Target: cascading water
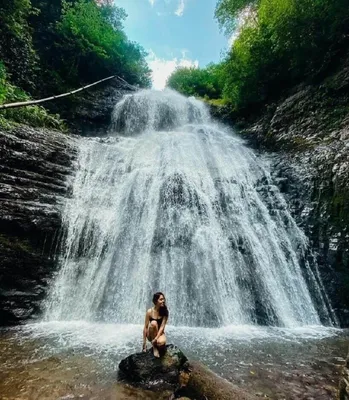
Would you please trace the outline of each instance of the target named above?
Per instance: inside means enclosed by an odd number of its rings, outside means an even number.
[[[225,325],[262,324],[292,327],[308,325],[331,324],[331,310],[326,304],[318,276],[306,262],[300,263],[307,249],[306,238],[290,215],[283,197],[271,182],[266,164],[259,159],[229,130],[212,122],[203,103],[172,92],[143,91],[125,97],[115,108],[110,136],[102,139],[84,139],[81,145],[72,196],[67,202],[64,214],[65,239],[61,259],[61,267],[47,302],[46,320],[86,320],[122,323],[141,323],[153,292],[161,290],[166,294],[172,325],[217,327]]]

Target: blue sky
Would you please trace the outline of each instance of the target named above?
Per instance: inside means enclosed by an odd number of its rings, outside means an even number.
[[[129,38],[141,44],[149,53],[148,62],[153,71],[153,84],[155,89],[163,89],[167,78],[178,65],[191,66],[204,66],[211,62],[219,62],[222,52],[227,51],[228,40],[219,30],[218,25],[214,18],[214,11],[217,0],[115,0],[116,5],[124,8],[128,15],[125,25],[125,30]]]

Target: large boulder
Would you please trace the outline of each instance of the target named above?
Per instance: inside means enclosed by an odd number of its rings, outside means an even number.
[[[158,390],[166,390],[170,388],[174,389],[178,385],[180,372],[187,361],[186,357],[177,346],[167,344],[165,352],[160,358],[155,358],[151,349],[146,352],[133,354],[120,362],[119,367],[119,378],[122,380],[135,385]]]

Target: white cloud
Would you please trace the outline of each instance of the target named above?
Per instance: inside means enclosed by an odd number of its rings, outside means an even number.
[[[183,0],[179,0],[179,3],[176,11],[175,12],[176,15],[180,17],[181,16],[184,14],[185,6],[185,1]]]
[[[158,0],[147,0],[153,8],[156,2],[161,3],[159,2],[166,3],[164,4],[165,10],[168,6],[171,10],[172,8],[171,13],[173,13],[179,17],[183,16],[185,10],[186,4],[188,0],[161,0],[158,2]],[[163,12],[159,13],[158,11],[157,15],[160,16],[166,15],[168,14]],[[173,11],[174,2],[178,2],[177,3],[175,10]]]
[[[154,52],[150,50],[150,53],[147,59],[149,65],[152,70],[152,74],[153,88],[159,90],[165,89],[167,78],[174,72],[177,67],[191,67],[198,68],[199,64],[198,60],[191,60],[187,58],[183,57],[181,59],[175,58],[169,60],[158,58]]]

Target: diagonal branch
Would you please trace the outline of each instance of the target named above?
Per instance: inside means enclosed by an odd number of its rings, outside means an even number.
[[[110,80],[115,78],[117,79],[123,84],[129,88],[134,90],[138,90],[138,88],[132,85],[131,85],[122,78],[119,77],[115,75],[108,77],[93,83],[72,91],[62,94],[42,99],[37,100],[33,100],[22,102],[18,102],[0,105],[0,110],[5,109],[21,107],[26,106],[34,105],[54,100],[60,98],[66,97],[77,93],[99,84],[105,81]]]

